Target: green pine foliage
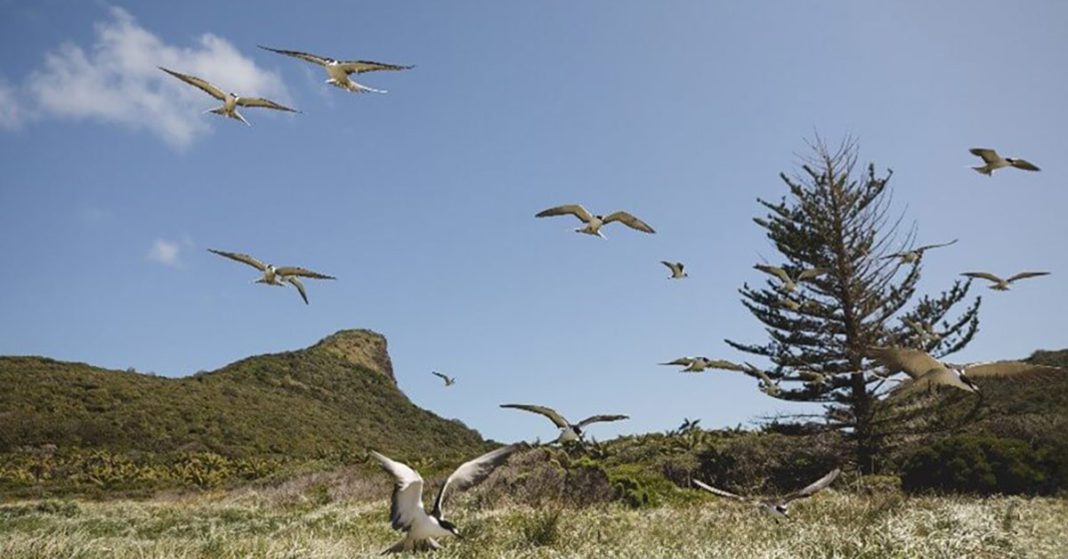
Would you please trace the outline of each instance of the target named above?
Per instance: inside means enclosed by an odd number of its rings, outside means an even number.
[[[938,257],[933,253],[908,263],[892,254],[916,245],[915,230],[899,236],[897,227],[901,220],[890,215],[890,173],[877,175],[874,164],[859,167],[856,143],[848,140],[835,150],[818,141],[797,175],[780,174],[788,193],[778,201],[759,201],[768,214],[754,219],[779,253],[773,263],[795,278],[803,271],[821,271],[814,277],[798,281],[791,292],[776,278],[740,289],[743,304],[764,326],[769,339],[762,343],[726,342],[736,349],[765,359],[773,365],[767,372],[744,371],[761,380],[759,388],[770,396],[785,400],[822,403],[827,411],[827,427],[844,431],[854,443],[854,461],[866,472],[874,472],[878,465],[877,456],[887,440],[885,414],[879,418],[878,396],[886,381],[876,373],[879,365],[867,359],[867,348],[878,344],[921,348],[939,357],[958,351],[970,341],[978,329],[979,297],[967,303],[970,282],[955,281],[937,296],[920,296],[917,292],[924,258]],[[939,329],[939,337],[924,337],[909,325],[911,321]]]

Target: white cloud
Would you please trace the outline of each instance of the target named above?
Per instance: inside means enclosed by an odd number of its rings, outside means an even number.
[[[14,129],[18,127],[22,120],[22,112],[17,100],[13,89],[4,80],[0,79],[0,129]]]
[[[154,242],[147,255],[148,259],[171,267],[178,268],[182,268],[182,263],[180,259],[180,254],[183,247],[183,243],[157,238]],[[190,244],[187,240],[186,245]]]
[[[248,96],[265,96],[283,103],[289,103],[289,96],[280,76],[259,67],[227,41],[210,33],[202,35],[194,46],[186,48],[169,45],[150,31],[140,26],[130,14],[119,8],[111,8],[111,19],[95,24],[96,38],[90,50],[71,43],[65,43],[45,55],[43,66],[28,77],[25,85],[38,115],[65,118],[87,118],[123,124],[135,129],[146,129],[177,148],[185,148],[208,129],[208,118],[200,113],[221,104],[204,93],[160,71],[157,66],[202,77],[224,89]]]

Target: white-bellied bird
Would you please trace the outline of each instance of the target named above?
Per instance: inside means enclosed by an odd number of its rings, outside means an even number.
[[[398,71],[411,69],[415,66],[390,64],[366,60],[338,60],[304,52],[271,48],[260,45],[261,49],[300,59],[323,67],[329,78],[324,82],[350,92],[361,93],[365,92],[388,93],[384,90],[374,89],[355,82],[349,77],[353,74],[359,74],[375,71]]]
[[[779,267],[761,264],[758,264],[753,267],[758,270],[778,278],[782,282],[778,289],[784,293],[789,293],[795,290],[801,281],[807,281],[826,274],[831,270],[820,268],[806,269],[796,270],[792,275],[784,269]]]
[[[950,242],[938,244],[925,245],[915,248],[891,254],[883,257],[885,259],[897,258],[903,263],[912,263],[921,259],[924,253],[928,250],[949,246],[957,243],[959,239],[955,239]]]
[[[671,273],[670,279],[679,279],[688,277],[688,273],[686,273],[684,264],[681,262],[661,261],[661,263],[669,269]]]
[[[577,423],[573,424],[553,409],[543,406],[519,404],[502,404],[501,408],[518,409],[542,415],[546,417],[560,429],[560,434],[554,442],[565,443],[582,441],[583,433],[583,428],[593,423],[600,422],[609,422],[629,419],[628,415],[597,415],[589,417]]]
[[[885,367],[890,375],[902,372],[911,378],[894,390],[894,395],[903,395],[925,388],[930,390],[939,385],[947,386],[973,393],[980,393],[979,386],[972,380],[977,378],[1004,377],[1019,378],[1029,375],[1048,373],[1066,372],[1060,368],[1015,361],[983,362],[962,365],[948,364],[941,361],[921,350],[909,348],[874,346],[868,348],[867,354]]]
[[[660,363],[660,365],[671,366],[683,366],[682,372],[703,372],[707,369],[721,369],[739,371],[747,371],[746,367],[729,361],[714,359],[702,356],[694,357],[681,357],[670,362]]]
[[[432,371],[432,374],[442,379],[446,387],[453,386],[456,382],[456,378],[448,376],[442,373],[436,371]]]
[[[605,216],[592,214],[582,206],[577,204],[568,204],[547,209],[538,213],[534,216],[538,218],[566,215],[573,215],[584,223],[584,227],[576,228],[575,232],[606,238],[600,231],[603,226],[613,222],[619,222],[633,229],[650,234],[655,233],[654,229],[646,223],[628,212],[622,211],[617,211]]]
[[[226,93],[218,87],[199,77],[184,74],[161,67],[158,68],[163,71],[188,84],[196,87],[207,93],[214,98],[223,102],[222,106],[204,111],[206,113],[212,113],[241,121],[247,125],[252,126],[237,110],[237,107],[265,108],[287,112],[299,113],[300,111],[282,105],[268,99],[256,97],[241,97],[234,93]]]
[[[1048,275],[1051,273],[1047,272],[1022,272],[1004,279],[991,273],[985,272],[965,272],[960,275],[980,279],[984,279],[993,283],[988,288],[1000,291],[1006,291],[1010,290],[1010,284],[1016,281],[1023,279]]]
[[[980,158],[984,161],[984,165],[972,168],[978,172],[991,177],[993,171],[1006,167],[1012,167],[1029,171],[1040,171],[1040,168],[1025,160],[1018,158],[1002,158],[994,149],[984,148],[970,148],[970,153]]]
[[[434,502],[432,511],[427,515],[422,500],[424,481],[420,474],[407,465],[393,460],[375,451],[370,451],[370,455],[394,478],[395,483],[391,498],[390,519],[392,528],[406,533],[403,539],[384,551],[385,554],[409,551],[422,551],[440,549],[440,544],[434,539],[451,535],[460,537],[460,532],[454,524],[444,518],[443,505],[449,492],[462,491],[481,482],[523,445],[515,444],[496,449],[463,464],[452,473],[441,487]]]
[[[304,302],[308,305],[308,300],[304,286],[298,277],[303,277],[315,279],[334,280],[335,277],[316,272],[300,267],[289,266],[277,267],[263,262],[247,254],[208,249],[209,252],[249,265],[262,272],[262,277],[252,282],[278,286],[291,285],[296,288]]]
[[[795,500],[810,497],[828,487],[836,478],[840,474],[840,470],[836,468],[813,483],[799,490],[777,499],[767,499],[755,498],[737,495],[708,485],[698,480],[693,480],[693,484],[702,489],[718,496],[755,504],[760,509],[771,514],[776,518],[789,518],[788,505]]]

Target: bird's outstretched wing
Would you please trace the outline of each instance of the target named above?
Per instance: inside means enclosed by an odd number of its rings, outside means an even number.
[[[921,253],[931,249],[944,247],[952,245],[958,242],[960,239],[955,239],[949,242],[939,244],[923,245],[913,250],[917,252]]]
[[[223,251],[212,249],[206,249],[210,252],[251,266],[261,271],[266,271],[266,265],[257,259],[247,254]]]
[[[538,218],[565,215],[573,215],[585,223],[589,223],[593,218],[591,214],[582,206],[578,204],[569,204],[555,207],[544,210],[534,215]]]
[[[660,365],[666,365],[670,366],[673,365],[688,366],[694,363],[695,359],[687,357],[681,357],[670,362],[660,363]]]
[[[1001,160],[1001,158],[995,150],[986,148],[972,148],[968,151],[974,155],[980,157],[987,164],[995,163]]]
[[[336,62],[335,60],[317,55],[298,51],[287,50],[271,48],[265,46],[257,45],[262,49],[288,56],[293,57],[322,66]]]
[[[966,376],[974,378],[1009,377],[1017,378],[1033,375],[1054,374],[1068,374],[1068,369],[1022,362],[1010,361],[1002,361],[998,362],[992,362],[969,364],[964,369]]]
[[[393,476],[395,483],[391,499],[391,507],[390,518],[393,529],[402,530],[408,530],[417,517],[417,512],[423,510],[423,504],[421,498],[424,481],[418,473],[407,465],[393,460],[373,450],[369,454],[377,460],[384,469]]]
[[[840,469],[836,468],[816,481],[805,487],[797,491],[791,493],[782,498],[782,503],[787,503],[793,500],[809,497],[829,486],[837,477],[840,473]]]
[[[577,427],[582,428],[588,425],[599,422],[611,422],[628,419],[630,417],[626,415],[596,415],[585,419],[577,423]]]
[[[756,264],[753,268],[766,273],[775,276],[785,283],[790,283],[793,281],[784,269],[773,266],[761,264]]]
[[[1003,280],[999,277],[991,273],[985,272],[965,272],[960,275],[970,277],[972,278],[985,279],[995,283],[1001,283]]]
[[[448,491],[462,491],[479,483],[489,476],[494,470],[501,465],[515,452],[524,446],[519,443],[499,448],[463,464],[452,473],[440,489],[434,503],[433,514],[441,518],[443,504]]]
[[[265,98],[249,97],[237,97],[236,105],[255,108],[265,108],[289,112],[300,113],[300,111],[285,106]]]
[[[1010,277],[1006,280],[1009,284],[1018,280],[1023,279],[1048,275],[1051,274],[1048,272],[1021,272]]]
[[[176,72],[163,67],[158,67],[159,69],[184,82],[198,88],[219,100],[225,100],[226,94],[220,88],[201,78]]]
[[[440,378],[447,384],[453,379],[451,379],[446,375],[436,371],[432,371],[432,374]]]
[[[630,213],[623,211],[616,211],[605,217],[603,221],[606,224],[617,221],[633,229],[650,234],[656,233],[654,229],[646,223]]]
[[[727,360],[716,359],[714,360],[710,360],[708,366],[715,369],[737,371],[743,372],[751,370],[747,366],[738,364]]]
[[[708,485],[698,480],[694,479],[691,483],[702,489],[718,496],[741,501],[749,501],[749,498],[737,495]]]
[[[336,277],[331,276],[312,271],[301,267],[296,267],[289,266],[285,267],[280,267],[276,269],[276,272],[281,275],[288,276],[295,276],[306,277],[314,279],[321,279],[334,280]]]
[[[868,348],[868,355],[881,363],[890,373],[903,372],[914,379],[918,379],[930,371],[945,367],[942,363],[924,351],[908,348],[873,346]]]
[[[547,407],[534,405],[516,404],[502,404],[500,408],[509,408],[518,409],[542,415],[548,418],[559,428],[565,428],[569,426],[568,422],[564,417],[554,410]]]
[[[1041,169],[1035,165],[1025,160],[1017,158],[1013,158],[1011,162],[1012,166],[1019,169],[1031,171],[1040,171]]]
[[[339,61],[339,67],[348,74],[356,73],[358,74],[375,71],[399,71],[413,69],[415,65],[401,65],[384,63],[366,60],[353,60],[351,61]]]
[[[660,262],[671,270],[673,274],[677,272],[680,273],[682,272],[684,265],[680,262],[676,262],[662,261]]]
[[[286,281],[295,287],[306,304],[310,304],[309,303],[303,283],[295,276],[286,276],[284,281]]]

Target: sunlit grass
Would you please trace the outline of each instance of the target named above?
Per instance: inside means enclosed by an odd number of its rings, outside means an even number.
[[[1068,501],[1054,498],[904,498],[897,494],[866,496],[827,493],[795,507],[793,521],[779,522],[742,504],[710,500],[688,505],[637,510],[611,506],[586,509],[538,510],[515,506],[471,512],[458,505],[453,517],[465,534],[464,540],[449,539],[435,557],[574,557],[663,558],[932,557],[960,558],[1065,557],[1068,550]],[[280,502],[233,494],[140,502],[25,502],[0,506],[0,556],[6,559],[68,557],[163,558],[298,558],[354,557],[377,554],[400,537],[388,527],[386,502]]]

